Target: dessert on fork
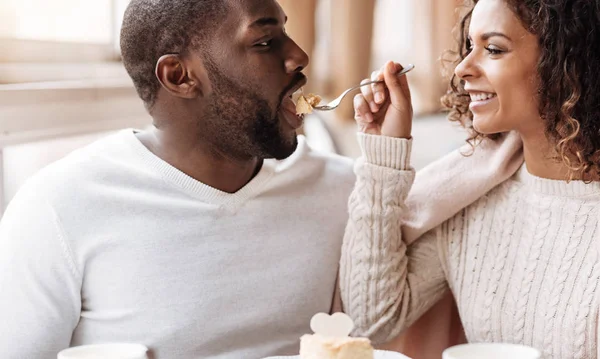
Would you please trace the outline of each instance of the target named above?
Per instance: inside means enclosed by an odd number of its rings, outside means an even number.
[[[302,88],[300,91],[293,95],[292,99],[296,104],[296,111],[297,115],[310,114],[313,112],[313,108],[319,104],[322,100],[320,96],[313,94],[304,95]]]

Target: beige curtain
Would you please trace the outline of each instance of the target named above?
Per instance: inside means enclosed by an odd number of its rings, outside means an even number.
[[[309,84],[309,90],[316,88],[324,92],[327,97],[335,97],[345,89],[358,83],[370,74],[370,60],[375,0],[329,0],[329,21],[326,20],[324,26],[328,26],[330,38],[328,42],[329,46],[326,50],[328,60],[326,65],[329,70],[329,75],[325,82],[320,84]],[[289,17],[286,28],[291,37],[313,58],[316,41],[316,36],[324,36],[315,32],[316,24],[315,17],[317,6],[317,0],[278,0]],[[347,101],[342,104],[335,114],[338,118],[347,119],[353,119],[352,101]],[[315,60],[309,68],[309,76],[314,74]]]
[[[398,34],[393,36],[412,36],[411,57],[417,67],[410,77],[416,114],[437,112],[441,109],[440,98],[448,88],[442,77],[440,59],[443,51],[454,46],[454,42],[451,31],[457,20],[456,9],[461,0],[405,0],[414,20],[409,34]],[[331,4],[330,22],[331,26],[331,45],[328,50],[329,54],[330,77],[326,95],[335,95],[370,75],[372,69],[370,63],[374,19],[376,0],[329,0]],[[415,359],[439,359],[443,350],[447,347],[466,342],[456,306],[450,293],[416,323],[399,337],[380,348],[401,352]],[[315,43],[315,17],[317,0],[278,0],[290,18],[286,30],[310,55],[314,55]],[[340,119],[349,120],[353,118],[352,104],[349,100],[336,114]]]
[[[329,97],[336,96],[347,88],[356,84],[362,79],[369,76],[373,68],[371,64],[374,22],[383,20],[374,18],[378,0],[319,0],[327,5],[327,16],[319,25],[315,19],[317,8],[321,3],[317,0],[278,0],[289,17],[287,31],[310,56],[313,60],[308,72],[313,79],[308,85],[308,90],[316,90]],[[415,114],[437,113],[441,108],[440,99],[447,87],[446,81],[442,78],[440,58],[445,49],[455,46],[451,31],[457,19],[456,12],[457,5],[463,0],[403,0],[402,8],[410,12],[411,25],[400,24],[391,27],[385,36],[407,36],[410,40],[411,48],[404,50],[408,53],[397,57],[410,60],[418,67],[409,75],[413,94]],[[319,49],[328,52],[324,56],[327,60],[328,74],[322,83],[315,83],[315,45],[317,36],[329,36],[328,47]],[[345,121],[353,118],[351,101],[347,101],[335,115]],[[329,32],[316,34],[315,29],[320,26]],[[394,14],[380,12],[378,16],[386,16],[394,18]],[[402,15],[397,18],[407,18]]]

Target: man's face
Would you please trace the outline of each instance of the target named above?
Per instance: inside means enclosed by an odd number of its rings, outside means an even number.
[[[210,80],[211,93],[207,96],[208,106],[201,124],[205,135],[209,135],[214,144],[227,154],[242,158],[253,157],[282,159],[288,157],[297,147],[296,129],[302,125],[302,118],[295,115],[295,107],[291,99],[291,94],[306,83],[306,78],[301,72],[308,64],[308,56],[285,32],[284,28],[286,17],[281,8],[274,0],[245,0],[232,2],[233,7],[223,25],[208,42],[208,49],[201,54]]]

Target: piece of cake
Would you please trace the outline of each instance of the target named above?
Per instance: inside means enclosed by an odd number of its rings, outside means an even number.
[[[321,97],[313,94],[306,95],[308,96],[301,95],[297,98],[296,107],[296,112],[298,115],[307,114],[311,114],[314,107],[318,105],[321,101]]]
[[[341,337],[331,337],[318,334],[308,335],[301,336],[300,349],[300,359],[374,359],[374,350],[369,339],[365,338]]]

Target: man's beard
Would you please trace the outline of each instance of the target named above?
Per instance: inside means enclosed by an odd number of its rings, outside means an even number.
[[[224,155],[240,159],[259,158],[264,159],[268,158],[283,159],[291,155],[295,150],[298,144],[295,132],[290,130],[289,133],[285,133],[281,126],[278,114],[284,94],[281,95],[277,107],[273,113],[268,101],[261,97],[255,92],[235,82],[226,76],[210,61],[205,61],[213,91],[210,97],[206,113],[199,126],[201,126],[203,139],[211,141]]]

